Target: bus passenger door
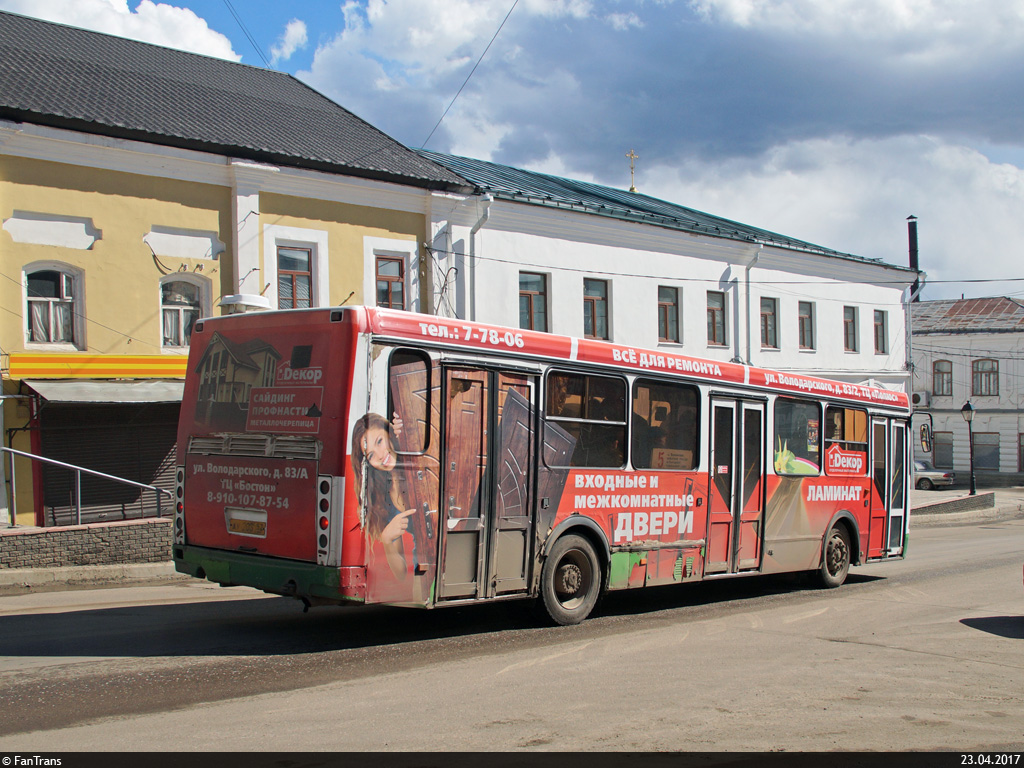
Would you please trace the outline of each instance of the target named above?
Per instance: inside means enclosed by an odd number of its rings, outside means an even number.
[[[489,594],[506,594],[527,591],[528,585],[533,509],[533,489],[535,485],[535,411],[533,407],[535,387],[531,377],[516,374],[498,373],[496,377],[498,386],[497,411],[493,416],[497,423],[494,466],[496,478],[491,529],[492,553],[488,570],[491,575]]]
[[[485,550],[485,501],[487,497],[488,465],[488,413],[489,397],[488,374],[485,370],[450,370],[445,373],[444,414],[445,421],[442,466],[443,483],[440,522],[442,537],[438,595],[440,599],[477,597]]]
[[[907,422],[875,417],[872,421],[871,443],[873,488],[869,529],[868,558],[877,558],[902,554],[904,534],[906,527],[906,508],[908,496],[907,475]]]
[[[442,521],[442,556],[438,594],[440,600],[481,598],[526,591],[528,587],[535,477],[535,382],[533,376],[485,370],[449,369],[446,373],[443,458]]]
[[[764,511],[764,404],[713,397],[711,404],[709,487],[710,491],[706,563],[705,574],[728,573],[756,569],[760,566]]]
[[[889,477],[889,494],[887,554],[891,556],[902,554],[908,494],[907,489],[907,422],[892,420],[891,425],[891,447]]]

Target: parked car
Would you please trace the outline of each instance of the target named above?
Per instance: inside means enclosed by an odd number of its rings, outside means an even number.
[[[955,472],[936,469],[928,460],[914,460],[915,472],[915,488],[923,490],[931,490],[938,486],[952,486],[956,479]]]

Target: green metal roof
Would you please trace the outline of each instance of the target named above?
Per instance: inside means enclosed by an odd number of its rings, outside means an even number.
[[[642,194],[469,158],[424,150],[415,150],[425,157],[447,168],[473,184],[478,192],[491,194],[494,198],[523,203],[570,210],[742,242],[767,245],[880,265],[913,273],[908,267],[887,264],[880,259],[872,259],[840,252],[811,243],[709,214]]]

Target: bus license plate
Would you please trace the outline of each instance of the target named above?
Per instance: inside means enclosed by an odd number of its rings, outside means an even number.
[[[267,516],[265,511],[236,509],[228,508],[225,512],[228,532],[237,535],[266,538],[267,532]]]

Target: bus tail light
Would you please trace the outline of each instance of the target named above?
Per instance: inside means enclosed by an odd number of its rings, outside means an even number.
[[[316,535],[317,539],[317,565],[340,565],[340,547],[343,488],[344,478],[320,475],[317,479]]]
[[[175,505],[173,519],[173,540],[175,544],[185,544],[184,495],[185,467],[180,465],[176,467],[175,480]]]

